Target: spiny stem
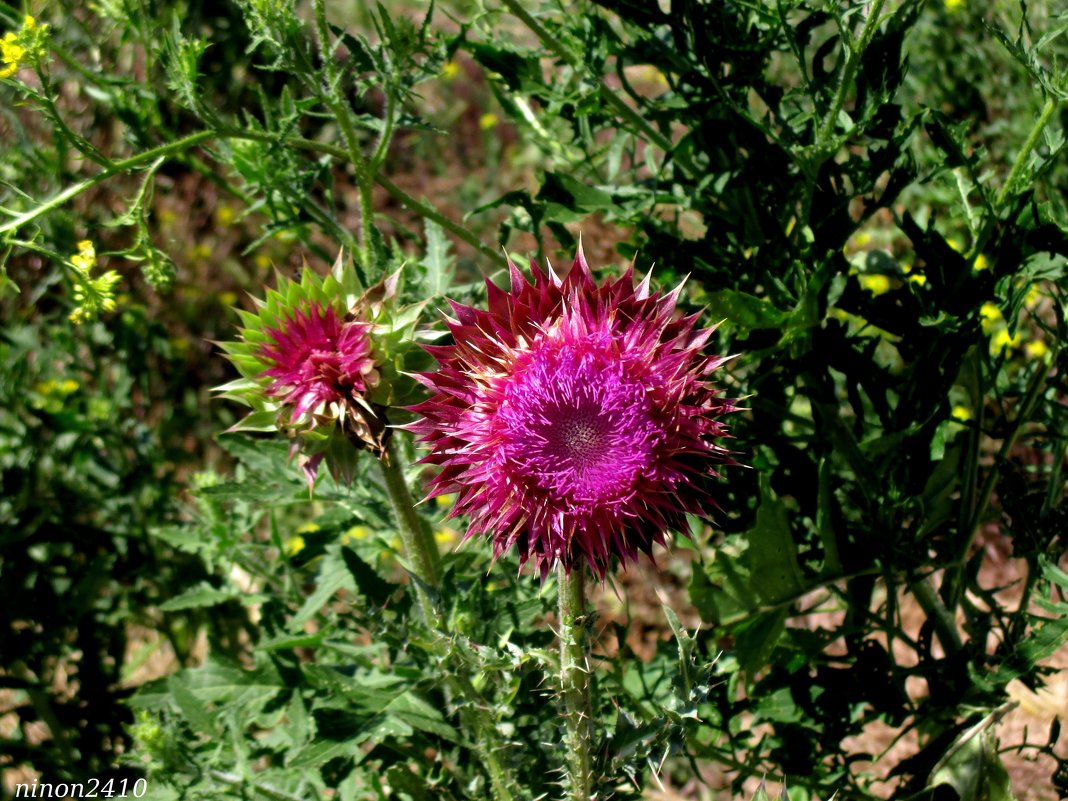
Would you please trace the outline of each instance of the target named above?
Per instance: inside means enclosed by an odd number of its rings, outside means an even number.
[[[1061,101],[1052,96],[1048,96],[1038,117],[1014,162],[1007,179],[995,198],[993,211],[989,214],[967,257],[968,263],[973,265],[983,250],[994,231],[1000,214],[1004,206],[1027,164],[1031,154],[1037,145],[1042,132],[1052,119]]]
[[[1010,173],[996,199],[996,206],[1001,207],[1014,186],[1020,174],[1023,170],[1043,131],[1052,118],[1058,104],[1057,100],[1052,96],[1048,96],[1039,117],[1026,140],[1011,169]]]
[[[959,599],[965,562],[976,538],[1000,474],[1000,468],[1006,461],[1026,423],[1030,421],[1031,416],[1045,386],[1045,381],[1054,360],[1050,359],[1037,368],[1029,383],[1025,396],[1013,421],[1011,430],[1005,438],[983,483],[974,506],[961,533],[963,537],[957,548],[954,561],[955,566],[947,572],[942,584],[941,596],[947,603],[955,605]]]
[[[393,198],[397,200],[410,210],[437,224],[480,252],[480,254],[501,267],[507,267],[507,259],[498,252],[490,248],[469,231],[428,204],[414,198],[383,175],[376,174],[375,181],[387,191]]]
[[[585,569],[579,565],[569,572],[561,562],[558,571],[559,613],[561,672],[560,680],[565,712],[565,744],[568,762],[568,801],[591,801],[593,786],[591,751],[592,741],[592,708],[590,694],[590,674],[587,657],[586,628]]]
[[[963,649],[963,643],[954,617],[932,586],[928,578],[924,577],[916,581],[910,585],[910,590],[934,627],[936,633],[946,652],[951,655],[955,655]]]
[[[208,130],[195,133],[165,145],[150,149],[127,159],[114,162],[110,167],[93,176],[68,187],[40,205],[0,225],[0,235],[14,230],[44,214],[63,205],[70,200],[110,177],[139,167],[160,157],[180,153],[217,136],[214,131]]]
[[[379,463],[394,512],[403,547],[410,562],[411,573],[420,580],[416,590],[425,624],[434,632],[445,635],[447,627],[444,617],[435,605],[430,593],[436,589],[439,581],[440,556],[432,535],[422,524],[415,510],[412,496],[404,478],[395,437],[391,437],[384,457]],[[466,675],[453,673],[446,676],[446,698],[460,696],[466,703],[460,708],[460,718],[464,731],[471,736],[473,746],[489,776],[494,801],[514,801],[510,779],[498,756],[502,748],[495,725],[481,695]],[[443,647],[442,656],[447,653]]]
[[[816,144],[817,151],[822,151],[833,132],[847,95],[854,82],[855,75],[860,61],[878,27],[881,11],[886,0],[874,0],[858,40],[850,42],[847,60],[831,108],[817,137]]]
[[[212,139],[229,139],[281,143],[298,149],[326,154],[342,162],[351,162],[351,154],[347,149],[325,142],[298,137],[282,136],[266,131],[245,130],[236,128],[222,128],[201,131],[170,143],[112,163],[111,167],[63,190],[38,206],[0,225],[0,235],[15,230],[62,205],[96,185],[113,176],[139,168],[159,157],[180,154]],[[506,259],[498,252],[490,248],[460,224],[450,219],[428,203],[417,200],[383,175],[375,174],[372,179],[404,206],[419,215],[436,223],[475,249],[483,256],[499,266],[506,266]]]
[[[599,85],[599,93],[603,101],[613,109],[615,113],[628,122],[652,144],[658,147],[667,154],[672,154],[674,146],[670,139],[661,133],[606,85],[602,81]],[[503,0],[504,5],[528,27],[539,39],[545,47],[553,52],[562,60],[578,72],[582,70],[584,65],[581,58],[564,47],[559,38],[548,32],[534,16],[522,5],[521,0]],[[695,178],[699,172],[684,154],[676,153],[672,156],[675,162],[688,177]]]
[[[431,533],[425,530],[414,508],[414,501],[403,475],[394,437],[390,437],[385,457],[378,461],[394,512],[403,548],[411,563],[410,570],[427,587],[435,587],[439,579],[438,573],[440,557]],[[438,610],[421,586],[418,593],[425,621],[430,627],[441,628]]]
[[[330,41],[329,29],[326,17],[324,0],[313,0],[313,6],[326,80],[326,90],[322,97],[340,125],[350,162],[354,168],[360,208],[359,249],[358,260],[361,264],[365,280],[372,278],[371,270],[373,253],[373,167],[364,156],[356,135],[352,111],[347,102],[340,96],[338,88],[340,78]]]

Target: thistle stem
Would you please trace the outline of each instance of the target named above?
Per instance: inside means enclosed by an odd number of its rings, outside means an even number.
[[[355,172],[360,212],[358,235],[359,250],[358,255],[363,279],[368,280],[372,275],[372,265],[375,254],[373,241],[374,213],[372,193],[374,181],[373,175],[376,164],[369,163],[361,149],[353,120],[353,112],[347,101],[341,96],[340,77],[331,42],[325,7],[325,0],[313,0],[313,8],[326,81],[322,98],[333,114],[340,128],[348,152],[349,160]]]
[[[395,437],[390,437],[385,456],[379,463],[393,509],[403,548],[409,560],[412,574],[418,581],[416,591],[425,623],[434,633],[443,634],[448,630],[446,620],[434,603],[432,595],[437,588],[440,571],[440,556],[432,534],[422,523],[415,511],[413,498],[403,474]],[[495,725],[481,695],[466,675],[451,673],[445,677],[446,701],[458,696],[465,700],[459,711],[463,730],[471,736],[473,747],[489,777],[493,801],[514,801],[510,778],[498,756],[502,748]],[[448,654],[442,639],[442,655]]]
[[[633,126],[636,131],[644,136],[647,141],[672,156],[675,162],[687,177],[693,178],[699,176],[699,171],[683,153],[672,153],[675,149],[672,141],[649,123],[646,119],[603,83],[599,83],[598,91],[603,101],[618,115]],[[558,37],[549,32],[524,6],[521,0],[503,0],[503,4],[535,34],[545,47],[554,53],[579,74],[584,73],[584,63],[580,54],[574,53],[563,44]]]
[[[873,37],[879,26],[881,12],[886,0],[873,0],[859,38],[854,41],[848,32],[844,34],[849,40],[847,44],[847,60],[832,105],[816,138],[816,151],[822,151],[827,145],[833,133],[849,91],[853,86],[859,64]]]
[[[1035,148],[1043,131],[1053,117],[1058,105],[1058,100],[1052,96],[1046,98],[1040,114],[1012,167],[1010,173],[996,198],[996,206],[1002,207],[1015,186],[1029,159],[1032,152]]]
[[[378,461],[393,509],[402,545],[410,563],[411,572],[423,584],[417,590],[425,621],[430,627],[441,628],[440,616],[427,592],[428,588],[436,587],[439,579],[438,570],[440,562],[440,556],[431,533],[425,529],[414,508],[414,501],[403,475],[395,438],[390,436],[385,456]]]
[[[326,154],[342,162],[352,162],[352,155],[348,150],[330,143],[290,136],[282,136],[269,132],[222,127],[217,129],[201,131],[168,144],[148,150],[117,162],[93,176],[70,186],[34,208],[0,225],[0,235],[13,231],[62,205],[110,177],[140,168],[162,156],[178,156],[212,139],[229,139],[281,143],[299,149]],[[507,260],[499,253],[490,248],[460,224],[450,219],[428,203],[417,200],[380,173],[376,173],[373,177],[375,183],[381,186],[396,200],[413,212],[436,223],[478,251],[481,255],[499,266],[507,266]]]
[[[586,624],[585,571],[583,567],[575,567],[570,573],[561,562],[558,572],[561,684],[562,695],[565,709],[565,744],[568,762],[568,801],[591,801],[593,786],[591,759],[592,732],[592,709],[590,693],[590,671],[587,657]]]

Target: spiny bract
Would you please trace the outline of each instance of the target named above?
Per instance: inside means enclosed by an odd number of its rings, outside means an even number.
[[[423,461],[442,466],[431,483],[430,496],[458,493],[451,516],[469,515],[468,536],[492,536],[494,558],[516,546],[522,564],[531,561],[544,577],[558,561],[569,571],[584,560],[603,579],[614,556],[625,564],[664,540],[666,530],[687,531],[686,514],[704,515],[716,506],[709,490],[718,466],[734,462],[717,440],[728,433],[719,418],[736,408],[706,380],[727,358],[701,354],[714,329],[696,329],[697,315],[681,317],[674,312],[679,289],[667,294],[650,293],[648,277],[635,288],[631,270],[620,280],[597,286],[580,248],[570,272],[563,281],[532,264],[533,284],[510,263],[512,286],[508,293],[489,282],[487,311],[450,302],[456,319],[446,318],[455,344],[426,348],[441,364],[437,372],[418,375],[433,395],[411,409],[422,417],[408,427],[431,449]]]
[[[400,374],[405,353],[415,348],[415,325],[423,304],[405,307],[397,306],[398,271],[362,292],[350,263],[339,256],[330,274],[322,279],[305,266],[299,282],[279,277],[277,290],[269,290],[254,312],[237,310],[244,324],[239,341],[220,343],[243,377],[217,389],[223,395],[252,407],[253,412],[230,431],[282,431],[291,437],[291,457],[297,457],[311,488],[323,460],[336,480],[351,483],[359,451],[368,450],[381,458],[389,432],[384,411],[392,404],[408,400],[402,390],[415,382]]]

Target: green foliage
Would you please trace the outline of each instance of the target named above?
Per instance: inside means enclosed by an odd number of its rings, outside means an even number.
[[[144,688],[133,702],[156,726],[142,742],[153,786],[171,786],[180,798],[240,798],[258,788],[270,788],[300,798],[322,798],[330,787],[351,799],[387,782],[396,789],[422,787],[442,798],[486,793],[470,741],[480,733],[458,729],[451,717],[465,704],[484,703],[510,741],[505,757],[533,798],[536,787],[548,788],[553,766],[536,760],[538,737],[552,737],[551,720],[540,713],[547,690],[540,687],[540,666],[552,641],[546,627],[531,625],[552,607],[552,596],[516,574],[515,564],[502,564],[488,583],[479,556],[467,550],[442,559],[442,583],[435,599],[445,618],[448,638],[426,628],[413,613],[413,585],[397,583],[397,537],[384,488],[367,458],[350,490],[319,487],[315,508],[298,501],[307,493],[300,478],[278,470],[286,461],[284,444],[261,442],[255,448],[227,439],[242,462],[235,482],[209,484],[199,491],[198,524],[177,536],[214,566],[222,584],[195,589],[176,600],[180,606],[215,607],[234,598],[255,612],[248,659],[243,663],[216,660]],[[469,697],[457,698],[448,679],[459,670],[478,677]],[[263,537],[249,538],[243,534],[261,523],[268,525]],[[248,764],[254,759],[270,767],[253,772]],[[221,732],[229,732],[230,746],[219,748]],[[237,575],[245,585],[239,592],[231,583]]]
[[[176,466],[185,461],[178,436],[197,421],[177,407],[167,419],[153,422],[145,417],[153,393],[179,394],[181,381],[162,387],[158,376],[173,375],[177,362],[162,331],[134,309],[126,309],[109,332],[96,322],[72,330],[64,316],[32,320],[10,319],[0,334],[0,599],[5,612],[0,638],[3,660],[0,687],[15,724],[3,730],[2,751],[16,764],[31,767],[53,780],[115,777],[119,752],[130,744],[122,728],[132,717],[123,704],[131,675],[151,653],[170,649],[178,659],[188,658],[204,616],[170,611],[159,602],[206,575],[199,562],[149,538],[148,527],[175,520]]]
[[[720,327],[721,350],[742,354],[732,364],[737,395],[746,396],[752,412],[731,426],[743,456],[756,469],[729,475],[718,525],[726,534],[710,543],[690,585],[691,598],[710,627],[699,639],[727,643],[746,681],[743,699],[727,681],[712,692],[718,712],[690,752],[726,764],[741,758],[737,777],[785,772],[793,785],[827,795],[867,796],[872,786],[842,742],[877,721],[920,734],[921,751],[896,769],[901,792],[918,792],[977,709],[999,709],[1010,677],[1038,681],[1041,643],[1068,633],[1061,617],[1039,622],[998,600],[979,574],[986,554],[975,542],[995,525],[1026,564],[1024,598],[1050,584],[1040,565],[1062,554],[1060,467],[1066,443],[1061,411],[1065,296],[1061,287],[1068,247],[1062,192],[1063,21],[1035,12],[1043,28],[1009,5],[988,16],[912,3],[672,3],[670,14],[652,3],[605,0],[585,15],[531,14],[514,1],[487,21],[468,51],[492,74],[505,108],[532,102],[545,110],[535,125],[515,115],[548,164],[537,191],[506,194],[498,203],[523,207],[531,234],[550,231],[567,247],[575,240],[566,225],[594,214],[635,232],[618,250],[652,262],[666,283],[672,271],[690,275],[689,294]],[[987,25],[1004,45],[981,44],[984,65],[967,74],[969,96],[945,87],[959,66],[943,53],[972,45],[948,40]],[[510,13],[523,18],[539,45],[503,45],[490,33]],[[806,609],[845,611],[811,632],[788,624],[802,600]],[[969,789],[950,781],[962,797],[1004,793],[999,773],[977,768],[985,778]],[[903,629],[901,602],[912,594],[927,619],[918,632]],[[930,696],[910,696],[909,677],[926,679]],[[980,115],[988,147],[973,147],[973,126]],[[721,724],[744,715],[750,722],[744,732]],[[987,739],[975,759],[998,761]],[[890,645],[910,653],[904,664]]]
[[[204,433],[235,421],[196,388],[222,383],[217,371],[180,356],[179,341],[235,338],[210,291],[262,287],[246,261],[285,259],[262,312],[244,312],[245,343],[230,347],[243,378],[227,390],[248,403],[264,382],[254,340],[285,304],[326,299],[347,313],[361,293],[390,295],[374,324],[385,377],[375,402],[403,424],[431,358],[416,347],[445,297],[471,302],[500,255],[479,228],[499,221],[499,243],[526,233],[540,256],[615,226],[626,233],[617,251],[654,268],[660,286],[690,276],[682,298],[719,326],[713,345],[733,354],[728,387],[751,408],[730,422],[743,469],[728,470],[714,530],[695,522],[687,597],[706,625],[690,634],[669,605],[655,622],[669,638],[641,658],[627,646],[628,623],[610,621],[619,653],[593,659],[594,766],[604,795],[639,798],[658,776],[682,785],[704,761],[725,767],[736,790],[762,774],[789,776],[791,797],[873,797],[880,789],[852,743],[878,725],[918,742],[911,756],[886,768],[902,798],[1012,798],[995,735],[1012,680],[1039,687],[1046,660],[1067,636],[1063,481],[1066,375],[1065,20],[1047,3],[695,1],[599,0],[563,14],[558,3],[449,4],[446,9],[375,6],[346,21],[288,0],[161,4],[108,0],[85,7],[59,3],[48,29],[0,2],[0,18],[16,35],[4,50],[3,119],[16,144],[0,153],[0,477],[0,581],[10,624],[0,631],[0,688],[13,692],[20,720],[4,751],[49,779],[103,774],[130,739],[129,770],[146,772],[160,798],[531,799],[558,794],[564,755],[550,676],[558,671],[551,583],[541,589],[506,556],[494,566],[474,543],[432,560],[435,581],[421,579],[406,539],[457,541],[440,508],[398,501],[395,471],[418,458],[399,429],[384,437],[400,465],[345,450],[351,488],[322,478],[311,500],[282,443],[257,434],[277,429],[278,408],[252,399],[253,415],[210,446]],[[434,111],[434,101],[461,95],[479,69],[506,124],[472,148],[481,162],[452,198],[417,199],[388,176],[407,157],[429,176],[445,140],[499,125]],[[229,256],[198,242],[211,269],[197,272],[163,222],[161,200],[188,190],[216,195],[236,228]],[[173,671],[119,705],[133,624],[174,648]],[[997,543],[1023,564],[1019,603],[1007,603],[983,572]],[[77,663],[80,708],[55,678]],[[196,504],[177,508],[177,475],[192,486]],[[352,270],[325,275],[339,248],[353,257]],[[307,253],[311,268],[292,281],[290,251]],[[1058,731],[1026,748],[1055,758]],[[26,727],[44,722],[53,739],[32,746]],[[219,466],[189,477],[189,456]],[[823,612],[819,628],[796,619]]]

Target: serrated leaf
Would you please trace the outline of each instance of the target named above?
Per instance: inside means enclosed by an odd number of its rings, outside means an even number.
[[[960,801],[1015,801],[1008,774],[994,746],[994,738],[987,729],[976,733],[967,731],[962,737],[964,741],[958,740],[951,748],[951,753],[931,776],[929,786],[935,788],[941,785],[949,785],[955,790]]]
[[[384,606],[394,592],[398,589],[398,585],[384,580],[352,548],[342,548],[341,553],[345,565],[351,575],[357,589],[372,604],[379,607]]]
[[[443,295],[448,289],[452,282],[455,272],[455,259],[449,254],[450,242],[445,236],[442,228],[428,219],[425,224],[426,250],[422,263],[426,269],[425,286],[429,297]]]
[[[364,757],[364,751],[360,746],[369,739],[369,734],[361,732],[352,738],[342,741],[322,740],[310,743],[287,762],[287,767],[293,770],[309,770],[317,768],[334,759],[341,758],[351,759],[351,765],[358,764]]]
[[[790,316],[788,312],[780,310],[767,300],[739,291],[725,289],[709,295],[707,303],[708,315],[715,320],[724,319],[727,325],[743,330],[766,328],[780,328]]]
[[[750,570],[751,588],[767,601],[778,602],[801,594],[804,589],[802,574],[798,563],[797,550],[789,524],[785,507],[770,485],[770,476],[766,473],[760,473],[761,504],[757,512],[755,525],[745,534],[750,543],[745,555],[745,560]]]
[[[384,712],[401,720],[415,729],[433,734],[454,743],[458,743],[460,739],[459,735],[454,728],[445,721],[441,711],[410,691],[398,696],[383,709]]]
[[[184,682],[183,673],[169,677],[168,686],[170,695],[182,716],[195,731],[211,736],[217,736],[217,729],[213,719],[202,702],[188,688]]]
[[[339,547],[335,545],[327,547],[327,552],[320,565],[316,588],[291,621],[291,627],[298,628],[317,614],[330,599],[342,588],[354,592],[356,588],[353,578]]]
[[[400,687],[406,679],[398,675],[378,673],[366,671],[351,675],[334,668],[320,665],[309,664],[301,667],[311,685],[342,697],[351,704],[365,712],[379,713],[404,691]]]
[[[159,609],[166,612],[213,606],[235,599],[238,595],[237,591],[219,589],[203,583],[160,604]]]

